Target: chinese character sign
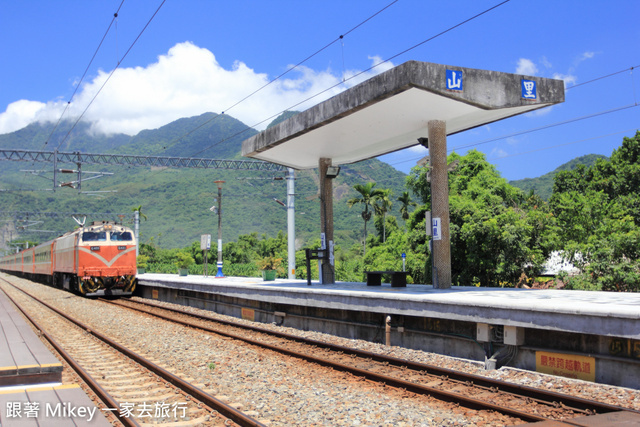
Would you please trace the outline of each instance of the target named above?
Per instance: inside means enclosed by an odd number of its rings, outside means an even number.
[[[595,358],[577,355],[545,352],[538,351],[536,354],[536,371],[549,374],[595,382]]]
[[[528,80],[523,79],[522,81],[521,79],[522,98],[529,99],[537,99],[537,90],[536,81]]]
[[[4,414],[0,413],[0,419],[12,419],[17,423],[23,418],[35,418],[48,419],[70,419],[84,421],[83,425],[92,421],[99,412],[97,407],[91,406],[73,406],[70,402],[53,404],[45,401],[43,405],[38,402],[7,401],[4,410]],[[135,403],[123,402],[119,408],[99,408],[104,413],[108,412],[115,413],[119,412],[121,418],[135,418],[166,418],[183,419],[187,417],[186,413],[189,405],[185,402],[175,402],[171,404],[164,402],[155,402],[155,404],[144,402]]]
[[[442,239],[441,232],[441,218],[432,218],[432,232],[433,240],[440,240]]]
[[[447,68],[446,73],[446,89],[448,90],[463,91],[463,71],[448,70]]]

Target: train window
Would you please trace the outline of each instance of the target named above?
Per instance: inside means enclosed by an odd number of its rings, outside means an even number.
[[[96,232],[84,231],[82,235],[82,240],[86,242],[93,241],[106,241],[106,232]]]
[[[110,232],[110,240],[113,241],[131,241],[133,240],[131,232],[125,231],[121,232]]]

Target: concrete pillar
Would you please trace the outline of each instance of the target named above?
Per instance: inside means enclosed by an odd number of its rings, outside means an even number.
[[[320,198],[321,230],[325,237],[327,251],[333,251],[333,233],[334,229],[333,220],[333,177],[327,177],[327,168],[332,165],[332,160],[328,158],[319,158],[319,165]],[[321,262],[322,273],[320,280],[320,284],[331,284],[335,283],[335,271],[334,266],[330,261],[329,256],[326,256]],[[333,260],[333,255],[330,259]]]
[[[449,219],[449,197],[447,163],[446,128],[446,121],[433,120],[428,122],[428,139],[431,168],[431,188],[432,210],[432,219],[440,218],[441,240],[433,240],[433,247],[434,267],[433,286],[442,289],[447,289],[451,287],[451,265]]]

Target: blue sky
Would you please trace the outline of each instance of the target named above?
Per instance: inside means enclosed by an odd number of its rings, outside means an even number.
[[[158,127],[182,117],[222,111],[262,130],[274,115],[289,108],[304,109],[379,72],[409,60],[414,60],[563,79],[566,83],[566,103],[478,128],[448,138],[448,147],[462,154],[471,146],[483,152],[507,180],[539,176],[580,155],[595,153],[610,155],[625,136],[632,136],[640,125],[640,69],[629,69],[640,64],[640,28],[637,24],[640,1],[512,0],[430,41],[421,43],[501,2],[480,0],[464,1],[397,0],[249,1],[162,0],[44,1],[0,1],[0,59],[0,134],[15,131],[34,121],[57,121],[68,101],[73,101],[65,117],[75,119],[82,111],[96,132],[123,132],[129,134]],[[420,147],[382,157],[405,173],[425,154]],[[121,3],[120,11],[80,85],[81,78]],[[249,98],[245,97],[318,51],[316,55]],[[299,103],[361,72],[366,72],[306,102]],[[113,75],[98,95],[94,96],[112,71]],[[621,71],[617,75],[588,82]]]

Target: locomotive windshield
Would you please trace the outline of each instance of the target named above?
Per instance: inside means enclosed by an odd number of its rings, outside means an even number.
[[[112,231],[111,233],[110,231],[110,240],[113,241],[131,241],[133,240],[131,232],[127,231],[119,232]]]
[[[102,231],[103,232],[96,232],[86,231],[82,233],[82,241],[86,242],[95,241],[106,241],[106,232]]]

